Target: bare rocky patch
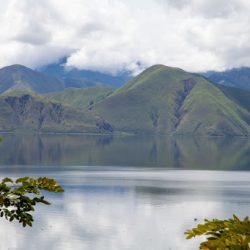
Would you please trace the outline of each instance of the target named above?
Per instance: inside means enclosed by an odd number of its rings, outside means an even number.
[[[183,89],[177,92],[177,96],[175,100],[174,113],[174,129],[176,130],[185,114],[185,112],[182,108],[185,101],[188,96],[191,92],[194,87],[197,83],[193,78],[189,78],[182,81],[183,85]]]

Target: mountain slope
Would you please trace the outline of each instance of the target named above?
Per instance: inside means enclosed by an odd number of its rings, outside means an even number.
[[[29,90],[38,93],[46,93],[53,92],[62,91],[66,88],[73,87],[82,88],[99,85],[101,84],[90,80],[79,78],[63,78],[54,76],[50,76],[33,70],[21,65],[13,65],[0,69],[0,93],[3,93],[7,91],[18,90]]]
[[[237,103],[237,104],[250,112],[250,91],[248,91],[240,89],[234,87],[230,87],[221,85],[217,85],[218,88],[229,98],[233,101]]]
[[[65,89],[70,88],[86,88],[96,86],[100,86],[103,84],[98,82],[82,78],[76,78],[70,77],[72,78],[66,77],[64,77],[60,79],[63,81]]]
[[[6,67],[0,69],[0,93],[16,89],[24,89],[31,90],[35,92],[42,93],[57,91],[63,90],[64,88],[64,83],[59,79],[55,77],[51,77],[32,70],[24,66],[20,65],[15,65]]]
[[[21,131],[52,132],[73,132],[96,133],[109,133],[113,131],[110,125],[92,112],[76,110],[70,107],[64,106],[62,104],[48,101],[43,97],[36,94],[26,94],[15,92],[11,92],[0,97],[0,131]]]
[[[60,103],[76,108],[87,109],[91,109],[93,108],[95,104],[108,97],[114,90],[114,89],[110,87],[100,86],[95,86],[97,87],[82,88],[84,89],[69,88],[65,90],[60,92],[52,93],[46,95],[49,100],[52,101]]]
[[[243,89],[250,90],[250,68],[244,67],[240,68],[236,68],[222,72],[212,72],[204,73],[203,75],[208,78],[212,82],[227,86],[239,88]]]
[[[241,136],[250,135],[250,105],[249,92],[214,84],[200,76],[186,72],[180,69],[168,67],[161,65],[156,65],[149,68],[120,88],[116,89],[100,86],[83,89],[67,89],[61,92],[39,95],[26,90],[12,90],[0,95],[0,131],[16,131],[23,130],[43,132],[73,132],[96,133],[118,133],[145,134],[168,134],[214,136],[234,135]]]
[[[246,135],[250,133],[249,118],[249,111],[228,98],[221,90],[202,77],[188,73],[180,69],[168,67],[161,65],[156,65],[148,69],[119,89],[113,92],[113,94],[101,102],[96,107],[96,111],[113,125],[115,129],[131,133],[151,133],[184,134],[211,135]]]

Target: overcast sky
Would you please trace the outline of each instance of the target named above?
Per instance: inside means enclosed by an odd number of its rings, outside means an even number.
[[[186,70],[195,72],[211,70],[222,70],[234,67],[245,66],[250,66],[250,0],[244,0],[7,0],[0,0],[0,67],[12,64],[22,64],[34,68],[55,62],[63,57],[67,57],[66,66],[99,71],[115,74],[123,70],[131,70],[135,75],[144,68],[155,64],[163,64],[182,68]]]

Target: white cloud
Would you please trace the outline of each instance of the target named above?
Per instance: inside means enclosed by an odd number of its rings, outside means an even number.
[[[250,2],[246,0],[219,0],[215,1],[201,0],[116,0],[89,1],[85,0],[42,0],[37,1],[25,0],[12,0],[6,1],[0,0],[0,27],[1,31],[0,42],[0,66],[18,63],[35,68],[57,61],[61,57],[68,56],[67,66],[100,71],[115,74],[120,71],[129,70],[136,74],[146,67],[159,63],[182,68],[191,71],[220,70],[242,66],[250,66],[250,9]]]

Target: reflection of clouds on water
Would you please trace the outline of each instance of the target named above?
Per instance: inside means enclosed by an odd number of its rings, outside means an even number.
[[[33,231],[29,229],[26,231],[20,228],[19,238],[14,240],[18,242],[19,249],[98,249],[106,250],[127,249],[138,249],[138,247],[143,247],[143,249],[166,249],[165,246],[176,246],[176,244],[181,244],[177,249],[182,245],[188,243],[182,238],[185,227],[180,227],[171,221],[171,218],[165,217],[167,207],[152,208],[149,204],[132,206],[128,204],[120,204],[119,199],[111,204],[109,199],[104,203],[95,198],[95,201],[85,197],[80,202],[78,197],[70,197],[71,205],[66,206],[64,211],[56,211],[58,214],[52,214],[47,210],[42,209],[41,212],[47,213],[41,217],[42,219],[37,220]],[[13,238],[12,233],[13,231],[15,236],[19,232],[11,226],[7,225],[8,234],[5,238],[6,242],[0,242],[4,249],[8,246],[12,249],[16,249],[9,244],[9,240]],[[178,214],[181,207],[176,207],[168,208],[167,213],[173,217],[173,208]],[[45,229],[39,231],[39,227]]]
[[[34,227],[23,229],[20,225],[14,224],[1,220],[0,229],[1,238],[0,249],[33,249],[42,250],[46,249],[57,250],[75,249],[92,250],[134,250],[141,249],[145,250],[186,249],[196,249],[197,241],[186,241],[183,232],[205,218],[229,218],[234,212],[241,216],[247,215],[249,211],[249,202],[246,195],[249,191],[249,174],[237,172],[167,171],[87,171],[82,171],[75,174],[57,173],[58,177],[67,191],[62,195],[50,194],[46,197],[53,203],[49,207],[40,205],[36,211]],[[236,187],[238,192],[231,192]],[[194,192],[195,188],[200,190]],[[194,221],[196,217],[198,221]]]

